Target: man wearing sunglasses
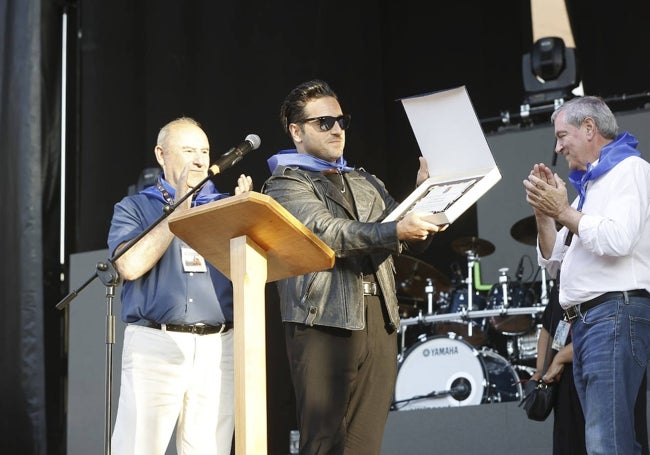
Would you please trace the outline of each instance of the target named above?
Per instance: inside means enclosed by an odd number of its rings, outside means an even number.
[[[350,126],[350,116],[343,113],[336,95],[324,81],[315,80],[301,84],[290,92],[281,106],[281,124],[293,141],[295,149],[281,151],[268,160],[272,175],[266,182],[263,191],[274,198],[335,251],[336,259],[332,269],[278,281],[287,352],[296,399],[301,454],[323,454],[374,455],[380,453],[383,432],[393,394],[397,367],[397,347],[396,332],[399,322],[392,255],[408,250],[421,251],[429,245],[429,236],[442,229],[424,220],[419,213],[411,213],[400,221],[383,223],[382,219],[398,205],[378,179],[363,170],[348,166],[343,156],[346,129]],[[429,176],[426,163],[422,157],[416,179],[419,184]]]

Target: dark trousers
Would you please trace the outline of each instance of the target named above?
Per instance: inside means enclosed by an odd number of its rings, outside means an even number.
[[[319,326],[310,327],[301,324],[285,323],[287,350],[296,399],[298,424],[300,432],[300,454],[305,455],[376,455],[380,453],[384,429],[394,391],[397,369],[397,351],[396,332],[390,333],[386,330],[386,320],[379,297],[366,296],[366,326],[364,330],[355,331]]]

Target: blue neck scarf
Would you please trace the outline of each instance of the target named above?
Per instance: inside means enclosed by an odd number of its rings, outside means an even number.
[[[608,172],[623,160],[631,156],[642,156],[636,149],[639,140],[627,131],[617,136],[613,141],[602,148],[597,166],[592,166],[591,163],[587,163],[587,170],[574,170],[570,172],[569,179],[579,194],[579,198],[578,211],[582,210],[586,195],[586,186],[588,181],[595,180]]]
[[[208,180],[193,198],[192,203],[192,207],[205,204],[228,196],[228,194],[219,192],[216,188],[211,180]],[[171,201],[167,201],[162,191],[158,187],[157,185],[152,185],[140,191],[139,194],[143,194],[150,198],[157,199],[167,205]],[[158,177],[158,184],[162,186],[173,200],[175,197],[175,190],[163,177],[161,173]]]
[[[347,166],[347,162],[342,156],[334,163],[303,153],[298,153],[296,149],[287,149],[279,152],[268,159],[267,162],[272,173],[278,165],[287,166],[296,166],[301,169],[318,172],[322,171],[335,169],[342,173],[354,170],[354,167]]]

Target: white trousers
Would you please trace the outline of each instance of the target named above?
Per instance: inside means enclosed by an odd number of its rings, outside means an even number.
[[[230,455],[234,426],[234,376],[233,329],[224,334],[201,335],[173,332],[133,325],[128,325],[125,331],[119,403],[111,445],[113,455],[164,455],[176,424],[176,446],[178,455]]]

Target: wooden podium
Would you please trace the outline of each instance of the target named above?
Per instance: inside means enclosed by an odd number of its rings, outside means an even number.
[[[169,226],[172,232],[189,245],[232,281],[234,296],[235,424],[235,446],[237,454],[258,455],[267,453],[266,374],[265,318],[265,283],[330,268],[334,265],[334,252],[290,213],[270,197],[256,192],[247,192],[169,215]]]

